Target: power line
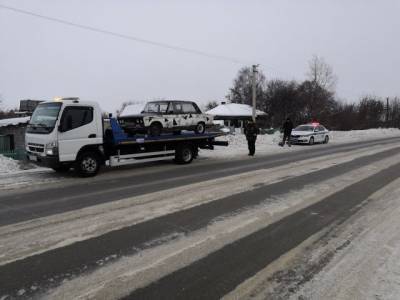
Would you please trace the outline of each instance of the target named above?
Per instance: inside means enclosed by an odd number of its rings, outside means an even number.
[[[86,25],[76,23],[61,19],[43,15],[13,7],[7,6],[0,3],[0,8],[26,15],[27,15],[53,22],[70,26],[86,30],[120,38],[150,45],[183,52],[197,55],[210,58],[222,60],[237,64],[251,64],[251,62],[246,62],[243,60],[231,57],[206,52],[194,49],[177,46],[155,41],[145,39],[129,35],[119,33],[98,28]]]

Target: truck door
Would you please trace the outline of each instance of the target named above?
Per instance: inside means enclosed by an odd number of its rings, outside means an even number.
[[[74,161],[78,152],[83,146],[101,143],[102,137],[97,136],[98,130],[98,125],[94,118],[94,111],[93,107],[87,106],[67,106],[64,110],[61,117],[59,129],[58,139],[59,155],[60,161]]]

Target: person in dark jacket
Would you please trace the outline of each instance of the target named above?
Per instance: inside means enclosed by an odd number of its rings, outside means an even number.
[[[257,126],[253,121],[249,121],[246,126],[244,132],[245,133],[248,144],[249,154],[247,155],[252,156],[254,156],[255,152],[255,145],[258,133],[259,133],[259,130]]]
[[[282,127],[283,131],[283,139],[281,144],[279,144],[283,147],[286,141],[289,147],[291,146],[290,141],[291,133],[293,128],[293,124],[289,117],[287,118]]]

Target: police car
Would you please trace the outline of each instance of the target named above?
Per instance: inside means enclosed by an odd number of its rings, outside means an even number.
[[[292,144],[309,144],[311,145],[315,143],[322,143],[327,144],[329,141],[329,131],[325,127],[318,123],[311,123],[309,124],[305,124],[297,126],[296,128],[292,130],[291,136],[290,140]]]

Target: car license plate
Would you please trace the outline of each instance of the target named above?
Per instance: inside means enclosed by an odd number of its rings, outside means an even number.
[[[29,155],[29,160],[33,161],[37,161],[38,160],[36,156],[32,155]]]

